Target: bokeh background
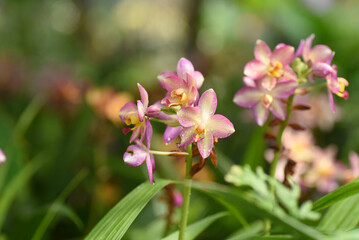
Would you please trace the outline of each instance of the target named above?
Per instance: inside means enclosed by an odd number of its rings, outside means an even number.
[[[319,147],[337,146],[332,158],[348,166],[349,151],[359,151],[358,105],[359,77],[359,2],[355,0],[236,0],[219,1],[213,0],[104,0],[100,1],[82,0],[6,0],[0,2],[0,145],[7,156],[7,162],[0,167],[0,199],[5,203],[0,206],[0,239],[29,239],[33,236],[43,239],[82,239],[109,209],[131,190],[147,179],[146,167],[131,168],[123,163],[122,156],[128,145],[129,136],[124,136],[120,130],[123,126],[118,117],[119,110],[125,103],[140,98],[136,83],[141,83],[149,92],[150,104],[160,100],[165,92],[157,83],[157,75],[165,70],[175,70],[177,62],[181,57],[187,57],[206,78],[201,92],[211,87],[216,91],[219,102],[217,112],[226,116],[235,124],[236,134],[216,144],[219,160],[217,170],[209,164],[196,178],[203,181],[224,182],[223,177],[231,165],[251,161],[258,165],[267,166],[264,156],[266,142],[252,136],[262,134],[253,121],[250,111],[236,106],[232,101],[234,93],[242,87],[243,67],[253,56],[253,47],[257,39],[265,40],[272,49],[281,42],[297,47],[300,40],[315,34],[314,44],[326,44],[336,52],[333,63],[338,65],[338,74],[349,80],[349,100],[335,99],[338,110],[336,115],[326,111],[317,118],[326,124],[314,124],[311,131]],[[141,239],[161,231],[166,211],[166,198],[164,193],[148,206],[126,235],[125,239]],[[180,179],[183,172],[183,159],[172,160],[158,157],[156,177]],[[190,218],[197,219],[218,207],[201,194],[194,193]],[[157,149],[174,149],[176,145],[164,146],[161,142],[163,126],[154,123],[155,133],[153,146]],[[222,222],[211,229],[202,239],[216,239],[216,232],[225,230],[232,223]],[[258,141],[253,150],[248,150],[249,141]]]

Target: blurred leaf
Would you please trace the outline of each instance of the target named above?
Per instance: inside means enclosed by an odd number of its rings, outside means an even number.
[[[289,235],[273,235],[271,236],[261,236],[253,237],[249,238],[252,240],[293,240],[298,239],[294,237]]]
[[[124,198],[103,217],[100,221],[92,230],[87,236],[86,239],[121,239],[137,216],[150,200],[155,196],[158,191],[167,185],[174,182],[166,180],[157,179],[156,184],[152,186],[148,181],[142,184],[132,191]]]
[[[328,232],[334,232],[339,230],[343,231],[347,231],[353,229],[359,222],[359,194],[352,196],[338,202],[331,206],[330,208],[321,221],[318,228],[323,231]]]
[[[15,198],[17,193],[22,189],[24,189],[29,180],[38,169],[43,165],[44,161],[44,156],[42,155],[37,156],[34,160],[30,162],[13,178],[9,184],[7,184],[1,196],[0,201],[0,230],[2,227],[3,221],[12,202]]]
[[[222,212],[207,217],[188,226],[186,230],[186,235],[185,240],[190,240],[194,239],[215,221],[223,217],[228,215],[228,212]],[[177,231],[162,239],[163,240],[177,240],[179,236],[179,231]]]
[[[57,212],[61,211],[69,216],[70,216],[71,219],[75,219],[75,221],[74,222],[78,224],[79,220],[77,216],[73,213],[69,212],[68,209],[61,208],[61,206],[66,199],[70,194],[86,176],[89,172],[86,170],[81,170],[75,177],[67,186],[56,200],[50,207],[49,210],[44,217],[37,229],[32,239],[35,240],[39,239],[43,239],[43,237],[46,231],[55,217]],[[68,212],[63,212],[66,211]]]
[[[54,215],[58,214],[63,215],[69,218],[80,230],[84,228],[84,225],[82,221],[76,213],[68,206],[64,204],[59,202],[55,202],[50,208],[49,211],[52,211]]]
[[[236,232],[231,235],[227,240],[245,240],[258,234],[263,231],[264,225],[262,221],[258,221],[253,223],[247,227]]]
[[[359,193],[359,179],[356,179],[356,180],[352,182],[338,188],[319,199],[313,204],[313,210],[317,211],[325,208],[339,201],[349,197],[355,194]]]

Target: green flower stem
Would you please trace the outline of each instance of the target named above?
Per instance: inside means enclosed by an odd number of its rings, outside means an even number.
[[[192,166],[192,144],[191,144],[187,146],[187,151],[188,155],[186,157],[186,175],[184,183],[184,190],[183,199],[182,212],[180,225],[179,240],[184,240],[185,238],[186,229],[188,217],[189,209],[190,198],[191,192],[192,178],[190,174]]]
[[[272,161],[270,169],[270,175],[271,177],[275,177],[276,170],[278,162],[280,157],[282,145],[282,136],[285,129],[288,123],[289,118],[292,110],[292,106],[293,102],[294,94],[288,98],[288,100],[286,108],[286,117],[284,121],[281,124],[279,128],[279,130],[277,134],[276,141],[277,150],[275,150],[273,161]]]
[[[189,155],[188,152],[169,152],[161,151],[149,150],[150,155],[151,154],[158,155],[168,155],[181,156],[185,156]]]
[[[156,118],[151,118],[153,117],[149,118],[150,121],[162,123],[166,125],[174,127],[181,126],[178,121],[168,120],[163,120]]]

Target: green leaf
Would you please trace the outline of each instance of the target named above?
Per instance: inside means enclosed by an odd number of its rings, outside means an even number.
[[[331,233],[332,232],[340,230],[343,231],[347,231],[353,229],[359,222],[359,194],[352,196],[347,198],[336,203],[332,206],[330,208],[321,221],[318,228],[323,231]]]
[[[222,212],[207,217],[188,226],[186,230],[186,240],[190,240],[194,239],[215,221],[223,217],[228,215],[228,212]],[[179,236],[179,231],[177,231],[162,239],[163,240],[177,240]]]
[[[76,176],[66,187],[59,196],[54,203],[50,206],[49,210],[44,217],[40,223],[39,227],[37,228],[35,233],[32,239],[34,240],[43,239],[43,237],[46,231],[55,217],[57,212],[60,210],[64,211],[64,209],[60,207],[66,199],[70,194],[86,176],[89,172],[86,170],[81,170]],[[75,219],[75,223],[79,221],[78,220],[77,215],[71,214],[73,213],[66,211],[68,212],[64,212],[71,215],[68,216],[73,219]],[[81,219],[80,222],[81,224]]]
[[[249,238],[252,240],[293,240],[298,239],[294,237],[289,235],[273,235],[271,236],[260,236]]]
[[[356,180],[341,187],[340,187],[326,195],[314,202],[313,206],[313,210],[317,211],[325,208],[341,200],[349,197],[355,194],[359,193],[359,179]]]
[[[34,160],[30,162],[11,180],[8,185],[6,185],[0,199],[0,230],[1,230],[4,219],[10,206],[12,202],[15,198],[17,193],[22,189],[24,189],[29,180],[38,169],[43,165],[44,161],[44,155],[38,155]]]
[[[151,199],[155,196],[158,191],[167,185],[174,182],[173,181],[165,180],[158,179],[155,185],[151,185],[148,181],[142,184],[132,191],[105,215],[86,237],[87,240],[92,239],[96,240],[107,239],[105,240],[114,239],[121,239],[127,230],[138,215],[141,211]]]
[[[246,227],[232,234],[231,235],[227,240],[245,240],[249,239],[249,238],[259,234],[259,233],[263,231],[264,227],[264,223],[261,221],[257,221]]]

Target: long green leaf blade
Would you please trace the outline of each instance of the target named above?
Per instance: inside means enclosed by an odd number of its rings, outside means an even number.
[[[326,195],[321,198],[315,202],[314,202],[313,206],[313,210],[317,211],[325,208],[339,201],[349,197],[358,193],[359,193],[359,180],[355,180],[355,181],[340,187]]]
[[[121,239],[127,230],[138,215],[141,211],[151,199],[155,196],[158,191],[167,185],[174,182],[167,180],[162,180],[158,179],[155,185],[152,185],[148,182],[142,184],[135,189],[124,198],[104,216],[96,226],[91,231],[86,238],[86,240],[100,240],[104,239],[108,240],[113,239]]]
[[[186,235],[185,240],[190,240],[194,239],[215,221],[223,217],[228,215],[228,213],[226,212],[222,212],[207,217],[188,226],[186,231]],[[177,231],[162,239],[163,240],[177,240],[179,236],[179,231]]]

